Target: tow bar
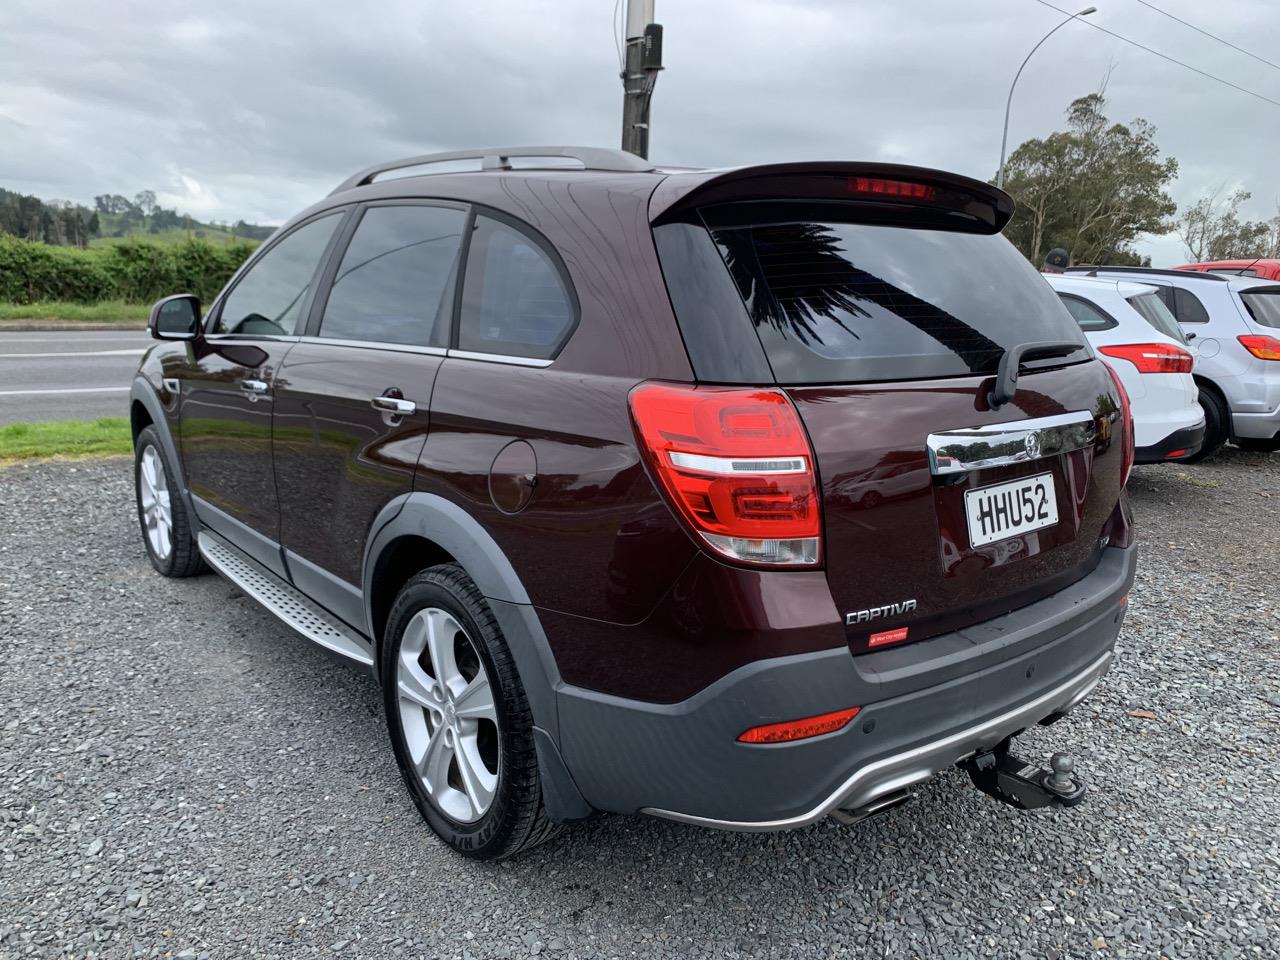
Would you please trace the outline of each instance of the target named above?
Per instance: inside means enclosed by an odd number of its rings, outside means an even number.
[[[1017,757],[1010,752],[1011,738],[1007,738],[992,750],[974,755],[959,764],[969,775],[976,788],[999,801],[1024,810],[1036,809],[1055,804],[1065,807],[1074,807],[1085,798],[1087,787],[1074,773],[1074,762],[1068,754],[1060,752],[1052,754],[1048,770]]]

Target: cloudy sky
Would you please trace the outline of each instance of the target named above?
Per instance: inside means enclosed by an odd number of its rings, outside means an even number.
[[[511,143],[617,144],[621,95],[613,27],[614,0],[366,0],[357,4],[312,0],[3,0],[0,4],[0,186],[53,198],[89,201],[97,193],[155,190],[163,204],[209,219],[280,222],[368,162],[433,150]],[[657,0],[657,19],[666,26],[665,65],[654,99],[652,157],[663,162],[714,166],[788,159],[896,160],[991,177],[998,163],[1001,121],[1009,82],[1024,54],[1063,16],[1034,0]],[[1032,59],[1014,95],[1010,144],[1057,129],[1069,100],[1106,84],[1113,119],[1144,117],[1156,124],[1160,146],[1182,163],[1174,197],[1183,206],[1213,188],[1243,186],[1253,191],[1251,216],[1271,216],[1280,192],[1280,108],[1185,70],[1075,22],[1058,32]],[[1280,71],[1184,27],[1136,0],[1099,0],[1091,21],[1280,102]],[[1151,0],[1152,4],[1280,64],[1280,23],[1274,0]],[[1142,245],[1158,264],[1181,262],[1177,238],[1153,238]]]

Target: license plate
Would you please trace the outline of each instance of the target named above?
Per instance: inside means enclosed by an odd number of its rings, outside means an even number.
[[[965,505],[971,547],[977,547],[1051,526],[1058,522],[1054,479],[1050,472],[980,488],[965,492]]]

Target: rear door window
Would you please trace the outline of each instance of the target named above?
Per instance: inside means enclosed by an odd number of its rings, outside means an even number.
[[[1179,323],[1209,323],[1209,317],[1207,312],[1199,298],[1191,292],[1180,287],[1172,288],[1174,296],[1173,313]]]
[[[1049,340],[1078,341],[1082,352],[1068,359],[1081,361],[1089,356],[1082,333],[1055,293],[1003,236],[839,221],[833,218],[751,222],[753,213],[728,213],[711,231],[763,345],[776,379],[782,383],[835,383],[951,377],[994,373],[1003,354],[1018,343]]]
[[[1186,343],[1186,337],[1174,317],[1156,293],[1144,293],[1128,298],[1128,303],[1156,330],[1181,342]]]
[[[1096,306],[1081,297],[1065,293],[1059,293],[1059,297],[1081,330],[1086,332],[1106,330],[1118,325],[1116,321]]]
[[[425,205],[372,206],[364,211],[330,286],[319,331],[320,337],[421,346],[447,346],[453,301],[453,278],[467,215],[463,209]]]
[[[1247,291],[1241,293],[1241,298],[1254,322],[1267,327],[1280,328],[1280,288],[1271,288],[1261,291]]]
[[[549,361],[557,354],[576,324],[577,308],[563,271],[551,250],[532,235],[496,218],[477,214],[466,261],[465,278],[459,322],[457,347],[463,351]]]

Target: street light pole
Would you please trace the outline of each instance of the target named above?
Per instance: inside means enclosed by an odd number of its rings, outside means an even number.
[[[1066,18],[1046,34],[1031,50],[1021,64],[1011,84],[1007,100],[1004,120],[999,168],[996,183],[997,187],[1003,187],[1008,131],[1012,98],[1019,78],[1027,63],[1038,49],[1055,33],[1064,26],[1078,18],[1090,15],[1098,9],[1094,6],[1090,6]]]
[[[657,74],[662,68],[662,26],[653,22],[655,0],[627,0],[625,24],[625,64],[621,76],[624,88],[622,148],[643,158],[648,158],[649,140],[649,110]]]

